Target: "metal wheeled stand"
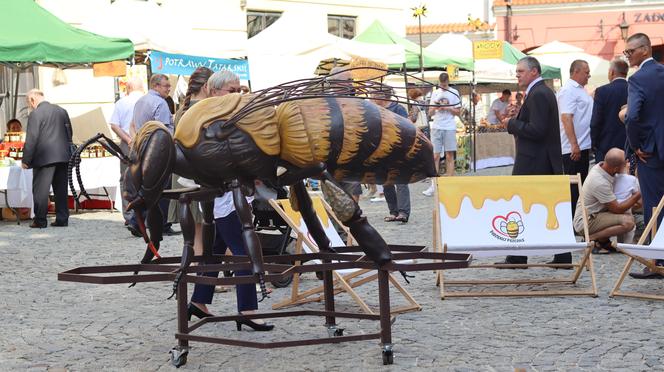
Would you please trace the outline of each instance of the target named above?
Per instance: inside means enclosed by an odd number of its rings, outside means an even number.
[[[170,352],[171,363],[178,368],[187,362],[190,341],[266,349],[378,339],[381,343],[383,364],[393,364],[393,347],[391,335],[391,327],[394,320],[390,312],[389,275],[390,271],[415,271],[466,268],[471,258],[466,254],[456,254],[423,252],[423,246],[391,246],[393,261],[379,268],[363,256],[359,247],[334,248],[339,252],[289,255],[265,256],[265,281],[279,280],[291,274],[322,271],[324,280],[324,310],[300,310],[258,313],[249,315],[235,315],[207,317],[191,324],[188,320],[188,301],[187,284],[229,285],[257,283],[257,276],[244,276],[225,278],[217,278],[195,275],[204,272],[250,270],[251,264],[246,256],[214,256],[213,263],[203,263],[201,257],[194,259],[200,264],[188,267],[177,287],[177,330],[175,334],[178,344]],[[325,316],[325,327],[328,337],[268,342],[259,342],[200,335],[194,333],[207,323],[230,322],[246,319],[297,317],[304,316]],[[108,284],[173,281],[175,277],[174,271],[179,267],[180,257],[169,257],[154,260],[148,264],[97,266],[93,267],[82,267],[59,273],[57,280],[99,284]],[[335,311],[335,304],[332,271],[353,268],[378,270],[379,314],[352,313]],[[379,321],[378,332],[356,335],[344,335],[344,329],[337,325],[336,318],[362,319]],[[294,261],[321,260],[320,264],[293,265]],[[410,263],[398,263],[408,259]],[[413,263],[412,260],[426,260]]]

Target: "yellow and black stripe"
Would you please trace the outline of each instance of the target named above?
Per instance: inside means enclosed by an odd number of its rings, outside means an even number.
[[[306,167],[323,161],[336,179],[340,180],[390,184],[415,182],[435,174],[431,143],[414,126],[409,120],[363,99],[345,97],[312,99],[283,103],[277,109],[277,118],[281,140],[280,158],[300,167]]]

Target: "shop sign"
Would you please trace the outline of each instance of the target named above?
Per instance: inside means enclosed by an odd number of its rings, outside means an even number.
[[[249,80],[248,60],[235,60],[177,54],[168,53],[157,51],[151,51],[149,56],[150,60],[150,65],[152,73],[157,73],[179,75],[191,75],[197,68],[202,66],[210,69],[215,72],[226,70],[231,71],[238,75],[241,80]]]
[[[660,22],[664,22],[664,12],[654,12],[650,13],[635,13],[634,16],[634,23],[647,23]]]
[[[486,40],[484,41],[473,41],[473,56],[475,60],[482,59],[503,59],[503,42],[499,40]]]

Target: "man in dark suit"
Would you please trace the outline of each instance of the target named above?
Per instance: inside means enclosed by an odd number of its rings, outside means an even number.
[[[638,32],[627,39],[626,48],[624,52],[631,66],[638,67],[638,71],[629,78],[628,85],[628,105],[626,117],[627,135],[630,145],[637,157],[638,177],[643,198],[644,216],[646,225],[652,216],[652,210],[664,195],[664,70],[664,66],[653,59],[652,54],[651,43],[647,35]],[[629,273],[633,278],[662,278],[659,274],[652,272],[647,269],[642,273]],[[657,223],[661,229],[662,214],[659,214]],[[664,266],[664,262],[658,259],[657,265]]]
[[[47,224],[46,217],[47,213],[49,192],[52,185],[55,198],[56,218],[50,226],[67,226],[69,214],[67,202],[67,163],[70,157],[70,147],[72,139],[72,129],[70,119],[67,112],[63,109],[44,100],[44,96],[41,91],[34,89],[28,92],[27,98],[29,107],[33,110],[29,115],[22,163],[22,167],[26,169],[33,168],[33,180],[32,187],[35,216],[30,228],[45,228]]]
[[[619,119],[618,114],[622,106],[627,103],[627,82],[626,78],[629,67],[627,63],[621,59],[616,59],[611,62],[608,73],[609,83],[600,87],[595,90],[593,111],[590,125],[592,146],[595,154],[595,159],[596,163],[602,162],[607,151],[612,148],[616,148],[625,149],[626,135],[625,125]]]
[[[520,88],[525,90],[525,100],[519,112],[513,107],[509,109],[507,114],[510,118],[507,124],[508,133],[513,134],[515,138],[516,155],[512,175],[550,175],[563,173],[563,163],[562,159],[558,108],[555,94],[544,82],[541,77],[541,67],[537,59],[533,57],[523,57],[516,66],[516,74]],[[527,256],[507,256],[503,263],[510,264],[527,264]],[[551,263],[571,263],[571,253],[557,254]]]

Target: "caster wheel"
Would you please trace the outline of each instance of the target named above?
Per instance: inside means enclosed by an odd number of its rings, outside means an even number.
[[[187,363],[187,359],[188,351],[187,349],[182,350],[177,348],[174,348],[169,352],[170,356],[171,364],[177,368],[181,367]]]
[[[391,350],[383,350],[382,355],[383,366],[384,365],[392,365],[393,363],[393,351]]]
[[[344,330],[344,328],[339,328],[335,330],[333,335],[334,337],[338,337],[343,336]]]

